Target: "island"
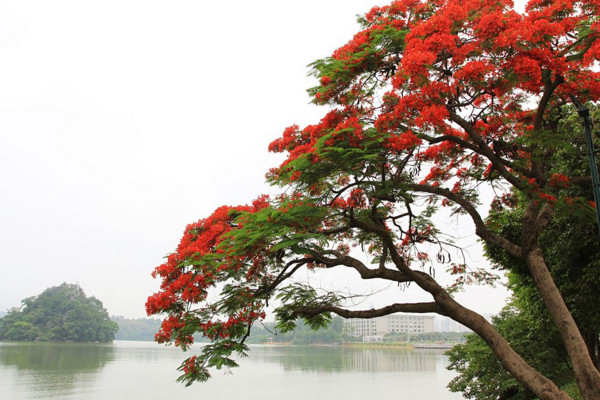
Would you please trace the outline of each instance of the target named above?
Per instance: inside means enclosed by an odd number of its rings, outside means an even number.
[[[118,325],[110,319],[107,311],[100,300],[94,297],[87,297],[80,285],[63,283],[61,285],[49,288],[38,295],[24,299],[21,307],[10,309],[6,315],[0,319],[0,340],[11,341],[43,341],[66,342],[91,342],[108,343],[112,342],[118,329]]]

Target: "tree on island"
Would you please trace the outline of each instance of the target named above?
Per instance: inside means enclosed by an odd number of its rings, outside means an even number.
[[[371,318],[396,312],[437,313],[454,319],[479,335],[502,365],[521,385],[543,399],[571,399],[569,395],[517,353],[497,330],[480,315],[458,303],[451,294],[469,282],[492,282],[496,278],[489,270],[473,268],[452,253],[457,245],[434,217],[450,210],[470,221],[476,235],[485,243],[498,247],[524,264],[564,344],[577,385],[585,400],[600,399],[600,376],[574,319],[550,273],[541,237],[548,225],[568,215],[594,215],[594,205],[564,189],[590,183],[589,172],[570,171],[552,157],[559,151],[575,151],[582,131],[559,132],[560,125],[571,115],[571,98],[594,102],[600,98],[600,74],[594,69],[600,54],[600,1],[532,0],[521,15],[508,0],[401,0],[384,7],[375,7],[361,20],[362,30],[330,57],[311,64],[320,85],[310,90],[316,104],[329,105],[330,111],[316,125],[289,127],[270,147],[270,151],[287,153],[287,159],[268,173],[269,182],[282,188],[282,194],[272,199],[262,195],[250,205],[218,208],[212,215],[188,226],[176,251],[153,274],[162,280],[159,292],[147,299],[147,314],[167,313],[156,340],[187,348],[198,331],[213,342],[182,363],[180,380],[188,384],[209,379],[209,369],[236,366],[230,355],[247,351],[245,343],[253,323],[264,318],[269,299],[280,300],[275,312],[280,330],[292,330],[300,317],[314,329],[327,324],[333,313],[348,318]],[[379,309],[357,310],[348,308],[349,294],[319,290],[302,281],[306,269],[325,272],[334,268],[351,268],[363,279],[382,279],[402,285],[413,283],[432,297],[430,302],[410,303],[400,301]],[[487,225],[479,194],[495,193],[492,210],[513,209],[520,198],[524,209],[516,238]],[[454,284],[440,284],[449,274],[455,278]],[[447,275],[437,269],[447,262]]]
[[[94,297],[87,297],[79,285],[63,283],[59,286],[49,288],[37,296],[27,298],[22,301],[22,307],[9,310],[8,314],[0,320],[0,340],[22,341],[90,342],[98,342],[105,343],[112,342],[119,326],[110,319],[101,301]]]

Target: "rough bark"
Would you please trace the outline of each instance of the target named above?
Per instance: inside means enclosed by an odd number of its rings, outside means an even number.
[[[458,303],[437,283],[433,277],[419,271],[409,270],[409,275],[417,285],[432,295],[437,306],[441,309],[438,313],[449,317],[471,329],[481,337],[489,346],[505,369],[511,373],[522,385],[537,395],[542,400],[567,400],[572,398],[562,391],[549,379],[530,366],[510,345],[502,335],[486,320],[482,316]],[[393,241],[389,234],[380,233],[380,235],[389,251],[392,259],[399,269],[406,269],[404,261],[399,255],[393,245]]]
[[[600,400],[600,375],[592,359],[586,343],[573,317],[567,307],[562,296],[551,275],[542,251],[538,245],[538,238],[552,215],[551,207],[545,207],[540,210],[536,201],[530,201],[523,217],[522,240],[522,257],[526,262],[531,275],[543,301],[551,316],[564,344],[571,361],[576,381],[582,395],[587,400]]]
[[[464,208],[469,214],[476,226],[476,233],[484,240],[503,248],[511,254],[525,260],[536,285],[564,343],[572,363],[576,381],[585,400],[600,400],[600,374],[593,359],[593,353],[589,351],[586,343],[555,284],[547,267],[541,249],[536,245],[539,235],[552,216],[552,209],[545,207],[541,211],[534,200],[530,202],[523,221],[522,245],[518,246],[504,239],[496,236],[488,230],[476,209],[456,195],[444,189],[430,187],[426,185],[411,185],[414,190],[440,195],[455,202]],[[467,326],[477,333],[487,342],[503,364],[526,388],[530,387],[502,362],[502,354],[496,352],[494,348],[495,339],[487,339],[473,326],[459,320],[460,315],[449,315],[453,318]],[[542,397],[537,390],[529,389]],[[425,290],[429,291],[425,283]],[[560,397],[547,397],[551,399]]]
[[[534,281],[547,308],[556,326],[571,360],[576,381],[585,400],[600,400],[600,374],[591,358],[586,344],[558,289],[555,284],[545,263],[542,252],[538,247],[534,248],[527,252],[526,261]]]
[[[436,299],[436,302],[445,310],[445,314],[471,329],[481,337],[487,344],[496,356],[504,368],[510,373],[526,388],[537,395],[542,400],[572,400],[570,396],[561,390],[550,380],[529,365],[510,345],[497,331],[493,326],[480,315],[464,307],[456,302],[448,296],[448,299]]]

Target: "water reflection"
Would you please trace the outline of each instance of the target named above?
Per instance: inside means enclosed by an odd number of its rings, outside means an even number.
[[[76,387],[89,386],[98,373],[106,364],[114,359],[114,349],[112,345],[100,344],[54,343],[0,343],[0,367],[15,380],[18,386],[24,391],[40,392],[45,397],[60,397],[69,393]],[[13,374],[9,374],[12,369]]]
[[[305,371],[332,372],[346,371],[365,372],[435,372],[437,364],[443,356],[443,352],[427,350],[412,351],[393,349],[361,349],[337,346],[253,346],[250,353],[250,358],[267,362],[278,362],[287,372],[296,370]]]
[[[187,388],[175,381],[179,373],[175,370],[184,358],[202,350],[199,345],[186,354],[177,348],[161,346],[151,342],[116,342],[112,345],[49,344],[31,343],[0,343],[0,399],[23,400],[127,400],[141,398],[148,400],[212,398],[233,399],[244,393],[244,398],[267,400],[298,400],[326,398],[352,400],[389,397],[390,387],[402,388],[402,397],[424,400],[439,400],[462,399],[459,395],[449,393],[445,387],[452,375],[444,369],[447,360],[441,351],[408,351],[385,349],[362,349],[341,347],[281,346],[251,346],[250,357],[240,359],[240,369],[233,369],[233,375],[215,370],[211,381]]]
[[[114,349],[112,345],[100,344],[56,343],[0,343],[0,364],[7,366],[15,366],[19,369],[25,369],[50,372],[55,371],[60,371],[65,373],[84,372],[93,372],[104,366],[107,362],[114,359]]]

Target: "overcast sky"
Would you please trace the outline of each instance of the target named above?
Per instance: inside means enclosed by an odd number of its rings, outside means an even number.
[[[159,285],[149,274],[177,244],[186,225],[205,216],[221,205],[245,204],[260,194],[274,191],[263,183],[266,170],[278,164],[279,158],[267,152],[267,145],[291,124],[304,125],[318,121],[325,111],[310,104],[305,90],[316,83],[307,76],[307,64],[328,55],[349,40],[358,28],[354,16],[367,12],[371,6],[387,3],[370,0],[306,0],[298,3],[272,0],[215,2],[111,0],[0,1],[0,311],[19,305],[21,300],[63,282],[79,283],[88,295],[97,296],[113,316],[144,317],[144,301]],[[505,290],[477,289],[460,297],[481,312],[498,312],[506,294]]]

